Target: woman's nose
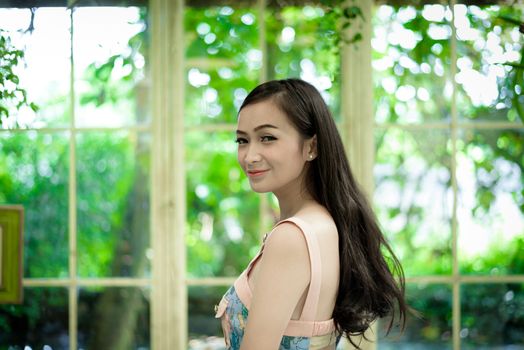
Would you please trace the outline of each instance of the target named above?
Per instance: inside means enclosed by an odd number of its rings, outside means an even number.
[[[250,144],[249,146],[248,144],[247,150],[245,156],[245,160],[248,164],[249,163],[259,162],[262,158],[258,148],[256,145]]]

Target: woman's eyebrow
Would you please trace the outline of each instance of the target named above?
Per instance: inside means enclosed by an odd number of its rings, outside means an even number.
[[[270,124],[263,124],[254,128],[253,131],[257,131],[264,128],[272,128],[277,129],[279,128],[275,126]],[[236,130],[236,133],[239,134],[247,134],[247,132],[240,130]]]

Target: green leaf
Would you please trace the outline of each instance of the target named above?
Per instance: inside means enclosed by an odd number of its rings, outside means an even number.
[[[353,36],[354,37],[346,42],[349,44],[350,44],[358,42],[362,40],[362,35],[361,33],[357,33]]]
[[[353,19],[359,16],[363,19],[364,19],[361,9],[357,6],[352,6],[350,7],[344,8],[343,12],[343,16],[349,19]]]
[[[503,65],[510,66],[517,69],[524,69],[524,64],[512,63],[503,63]]]
[[[13,67],[16,67],[24,56],[24,52],[15,48],[11,43],[10,39],[0,29],[0,86],[4,87],[6,82],[10,82],[15,85],[14,89],[10,91],[3,88],[0,92],[0,102],[5,105],[1,107],[0,114],[2,115],[9,116],[9,111],[6,106],[14,106],[17,110],[26,105],[32,108],[27,99],[27,94],[25,90],[19,87],[20,81],[18,75],[13,72]],[[0,120],[0,125],[1,127],[2,120]]]
[[[6,108],[2,106],[0,106],[0,117],[3,113],[7,118],[9,116],[9,112],[8,112],[7,108]]]
[[[501,15],[497,17],[506,22],[511,23],[515,25],[520,26],[524,24],[524,22],[522,22],[512,17],[510,17],[505,15]]]

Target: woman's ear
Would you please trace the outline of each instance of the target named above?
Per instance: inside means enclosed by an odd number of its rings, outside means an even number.
[[[316,158],[317,156],[317,138],[316,133],[315,135],[307,140],[306,141],[304,146],[304,150],[306,155],[306,161],[310,161]]]

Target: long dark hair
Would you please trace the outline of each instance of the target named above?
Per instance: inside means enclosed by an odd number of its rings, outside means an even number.
[[[398,310],[398,319],[404,329],[408,307],[404,299],[405,283],[402,267],[383,235],[371,207],[356,182],[351,171],[337,127],[327,106],[320,94],[311,84],[298,79],[268,81],[255,88],[246,98],[241,106],[240,110],[248,105],[270,99],[284,112],[302,136],[307,139],[317,135],[317,157],[311,162],[306,175],[306,186],[314,198],[329,211],[337,227],[339,240],[340,277],[339,288],[333,315],[337,331],[348,337],[353,345],[359,348],[349,336],[363,335],[373,321],[380,317],[391,316],[387,332],[392,328]],[[390,267],[383,254],[383,248],[388,256]],[[398,283],[393,276],[398,277]]]

